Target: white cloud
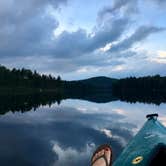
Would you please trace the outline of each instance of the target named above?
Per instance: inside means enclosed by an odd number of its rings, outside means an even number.
[[[91,155],[93,154],[93,153],[95,145],[93,143],[89,144],[86,145],[85,149],[84,149],[80,151],[77,150],[71,147],[66,148],[62,148],[57,142],[52,141],[51,144],[53,145],[53,149],[52,147],[53,152],[57,155],[58,159],[54,162],[53,166],[65,166],[74,164],[78,164],[82,161],[89,159],[90,162]]]
[[[126,115],[126,111],[122,109],[114,109],[112,110],[118,114],[122,115]]]
[[[124,65],[120,65],[113,67],[112,71],[115,72],[122,71],[126,68],[125,67]]]
[[[101,133],[102,131],[107,137],[112,138],[113,136],[111,130],[105,129],[101,129]]]
[[[166,51],[157,51],[156,55],[152,57],[148,58],[151,60],[149,61],[155,62],[161,64],[166,64]]]
[[[100,51],[105,52],[109,50],[110,48],[111,50],[112,43],[108,43],[110,44],[106,44],[106,46],[99,49]]]
[[[158,51],[158,54],[160,58],[166,58],[166,51]]]
[[[117,140],[123,147],[128,143],[123,137],[116,135],[112,134],[111,130],[105,129],[100,129],[101,132],[105,134],[108,138],[111,138]]]

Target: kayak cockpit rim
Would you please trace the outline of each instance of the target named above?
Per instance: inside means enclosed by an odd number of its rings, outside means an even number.
[[[158,114],[156,113],[154,114],[148,114],[146,117],[148,120],[153,119],[157,120]]]

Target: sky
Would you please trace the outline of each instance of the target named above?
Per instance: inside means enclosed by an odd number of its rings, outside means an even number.
[[[105,76],[117,78],[122,78],[132,76],[142,76],[159,74],[166,77],[166,4],[166,0],[90,0],[0,0],[0,64],[10,68],[25,68],[38,71],[39,73],[50,74],[56,76],[60,75],[62,79],[73,80],[82,79],[97,76]]]

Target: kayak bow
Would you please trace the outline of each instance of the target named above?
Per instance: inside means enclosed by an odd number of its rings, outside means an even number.
[[[150,166],[155,165],[157,166],[166,165],[166,129],[157,119],[158,114],[149,114],[151,115],[147,115],[147,121],[142,128],[136,135],[123,151],[116,161],[114,162],[113,166],[131,166],[135,165],[142,166]]]

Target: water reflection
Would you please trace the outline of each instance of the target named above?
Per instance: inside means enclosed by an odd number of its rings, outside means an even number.
[[[16,112],[24,112],[29,111],[33,109],[35,110],[41,106],[49,105],[50,106],[55,103],[56,103],[60,104],[61,98],[61,96],[56,94],[47,93],[43,94],[41,93],[35,94],[36,93],[29,95],[14,95],[16,94],[10,95],[0,95],[0,114],[4,114],[9,111]]]
[[[79,166],[89,165],[90,158],[96,146],[97,146],[103,143],[110,143],[113,149],[114,155],[114,159],[118,156],[124,147],[142,125],[145,121],[145,115],[157,111],[164,122],[166,118],[166,113],[163,113],[166,107],[165,103],[159,106],[140,104],[130,104],[118,101],[100,104],[77,100],[64,100],[59,107],[56,103],[50,108],[47,106],[38,108],[35,112],[32,110],[23,114],[19,112],[14,113],[10,112],[0,116],[0,130],[1,134],[0,141],[0,159],[1,165],[42,165]]]
[[[69,92],[56,94],[53,92],[45,92],[35,93],[27,95],[9,94],[11,95],[0,95],[0,114],[4,114],[8,112],[8,111],[17,112],[24,112],[32,110],[32,109],[35,110],[40,107],[46,105],[50,106],[57,102],[58,106],[63,100],[70,99],[79,99],[87,101],[89,101],[97,103],[107,103],[112,101],[116,101],[119,99],[115,97],[114,97],[110,91],[105,91],[99,90],[101,91],[96,91],[84,94],[76,92],[75,91],[70,93]],[[130,97],[126,96],[120,97],[120,100],[124,100],[131,103],[143,102],[146,103],[153,103],[157,105],[159,105],[163,102],[164,104],[165,100],[161,100],[159,98],[158,102],[156,97],[154,101],[154,99],[147,96],[142,97],[136,96],[133,95],[133,99],[130,95]]]
[[[33,109],[35,110],[41,106],[49,105],[50,106],[55,103],[60,104],[62,100],[69,99],[67,98],[75,99],[79,99],[96,102],[97,103],[104,103],[112,101],[117,99],[114,97],[113,97],[111,93],[107,93],[104,91],[105,92],[95,93],[89,93],[89,95],[81,95],[79,92],[78,94],[76,93],[70,94],[66,93],[62,95],[61,93],[57,94],[53,92],[51,93],[52,92],[45,93],[47,92],[35,93],[27,95],[18,95],[14,94],[10,95],[0,95],[0,114],[4,114],[9,111],[16,112],[24,112],[29,111]]]

